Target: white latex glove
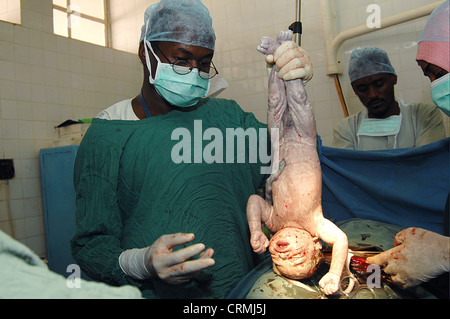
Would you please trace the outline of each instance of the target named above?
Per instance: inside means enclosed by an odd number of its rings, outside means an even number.
[[[403,288],[407,288],[415,286],[427,281],[449,271],[449,238],[430,231],[418,228],[408,228],[396,234],[394,244],[395,247],[378,255],[367,258],[367,263],[381,265],[388,265],[384,268],[384,272],[391,275],[392,280]]]
[[[205,245],[201,243],[186,247],[174,252],[173,248],[178,245],[189,243],[194,239],[194,234],[176,233],[178,234],[162,235],[152,246],[141,249],[133,249],[124,251],[119,257],[119,264],[124,273],[135,279],[142,280],[150,278],[159,278],[169,284],[180,284],[188,282],[193,279],[200,271],[213,265],[216,262],[211,258],[214,252],[211,248],[207,250],[196,260],[187,260],[205,250]]]
[[[279,77],[286,81],[302,78],[306,84],[313,76],[313,66],[308,52],[303,49],[294,42],[292,41],[287,41],[280,45],[276,50],[274,55],[266,55],[266,62],[271,64],[275,63],[277,71],[279,72]]]

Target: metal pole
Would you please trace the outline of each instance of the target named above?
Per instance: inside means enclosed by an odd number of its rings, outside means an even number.
[[[296,21],[300,23],[301,23],[301,10],[302,12],[301,3],[302,5],[301,0],[297,0],[297,8],[296,13],[297,11]],[[298,32],[296,41],[299,46],[301,46],[301,33],[299,33]]]
[[[301,0],[297,0],[296,3],[296,20],[297,22],[301,22]]]
[[[302,31],[301,18],[301,0],[296,0],[296,22],[295,22],[288,28],[294,32],[294,42],[296,42],[300,47],[301,45],[301,35]]]

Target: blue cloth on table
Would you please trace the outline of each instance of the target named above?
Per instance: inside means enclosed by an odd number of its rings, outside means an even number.
[[[444,210],[449,191],[449,139],[447,138],[424,146],[413,148],[379,151],[359,151],[319,146],[323,181],[322,198],[323,212],[325,217],[335,222],[355,218],[359,218],[379,221],[403,227],[418,227],[439,233],[444,234],[445,224],[444,220],[448,221],[448,212]]]

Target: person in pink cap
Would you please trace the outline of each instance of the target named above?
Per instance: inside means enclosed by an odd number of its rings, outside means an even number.
[[[367,259],[367,263],[385,265],[384,272],[391,275],[394,282],[405,288],[412,287],[440,276],[438,285],[446,286],[446,298],[448,298],[448,274],[450,266],[450,240],[448,236],[448,219],[449,209],[448,198],[445,210],[446,224],[446,236],[422,229],[416,228],[408,228],[398,233],[395,237],[394,248],[378,255]],[[450,116],[449,84],[450,60],[450,28],[449,24],[450,18],[449,12],[450,0],[447,0],[433,11],[427,22],[424,32],[418,46],[418,51],[416,59],[424,74],[430,79],[433,102],[446,114]]]
[[[416,59],[419,65],[422,69],[425,76],[429,77],[431,84],[432,98],[434,103],[446,114],[450,116],[449,84],[450,74],[450,28],[449,24],[450,16],[449,11],[450,1],[448,0],[433,11],[428,21],[425,29],[418,45],[418,51]]]

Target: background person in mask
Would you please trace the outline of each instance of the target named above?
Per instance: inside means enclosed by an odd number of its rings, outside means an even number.
[[[212,62],[215,44],[215,36],[208,10],[199,0],[163,0],[146,11],[139,56],[144,66],[144,80],[140,96],[108,108],[101,117],[114,120],[94,119],[79,148],[74,171],[77,212],[77,230],[72,240],[72,255],[90,278],[116,285],[130,284],[139,287],[145,298],[223,298],[259,261],[249,245],[249,232],[245,210],[248,198],[266,180],[260,168],[270,164],[250,161],[249,146],[242,152],[247,155],[245,162],[215,161],[208,164],[203,158],[184,161],[177,161],[198,153],[196,134],[200,131],[200,140],[209,128],[226,136],[227,129],[263,129],[267,126],[257,121],[253,114],[244,112],[235,101],[220,99],[204,99],[209,87],[209,79],[217,73]],[[291,45],[275,53],[274,61],[287,77],[310,77],[313,73],[301,69],[303,62],[310,64],[309,57],[305,58],[299,47]],[[187,148],[173,152],[183,136],[182,141],[190,141]],[[264,143],[269,144],[266,135]]]
[[[334,128],[333,147],[361,150],[377,150],[403,148],[419,146],[436,141],[445,137],[445,130],[441,113],[433,106],[420,103],[416,104],[406,104],[395,96],[394,87],[397,82],[397,76],[390,62],[386,52],[377,48],[365,48],[352,51],[348,70],[349,75],[353,89],[366,109],[343,120]]]
[[[449,280],[448,273],[450,269],[450,257],[449,218],[449,199],[447,198],[445,209],[446,224],[445,236],[424,229],[410,228],[402,231],[396,235],[395,247],[379,255],[368,258],[366,262],[385,266],[384,271],[392,275],[394,280],[404,287],[411,287],[426,282],[431,281],[429,286],[438,292],[442,298],[449,298]],[[449,24],[450,18],[449,9],[450,1],[448,0],[433,11],[428,21],[418,46],[417,61],[424,73],[431,81],[432,98],[437,107],[449,115],[450,101],[449,89],[450,53],[450,28]]]
[[[418,45],[418,51],[416,61],[422,69],[425,76],[429,77],[431,84],[431,92],[433,101],[437,107],[441,109],[447,116],[450,116],[450,95],[449,91],[450,81],[450,44],[449,39],[450,35],[449,16],[449,2],[448,0],[434,10],[428,21],[425,29]]]

